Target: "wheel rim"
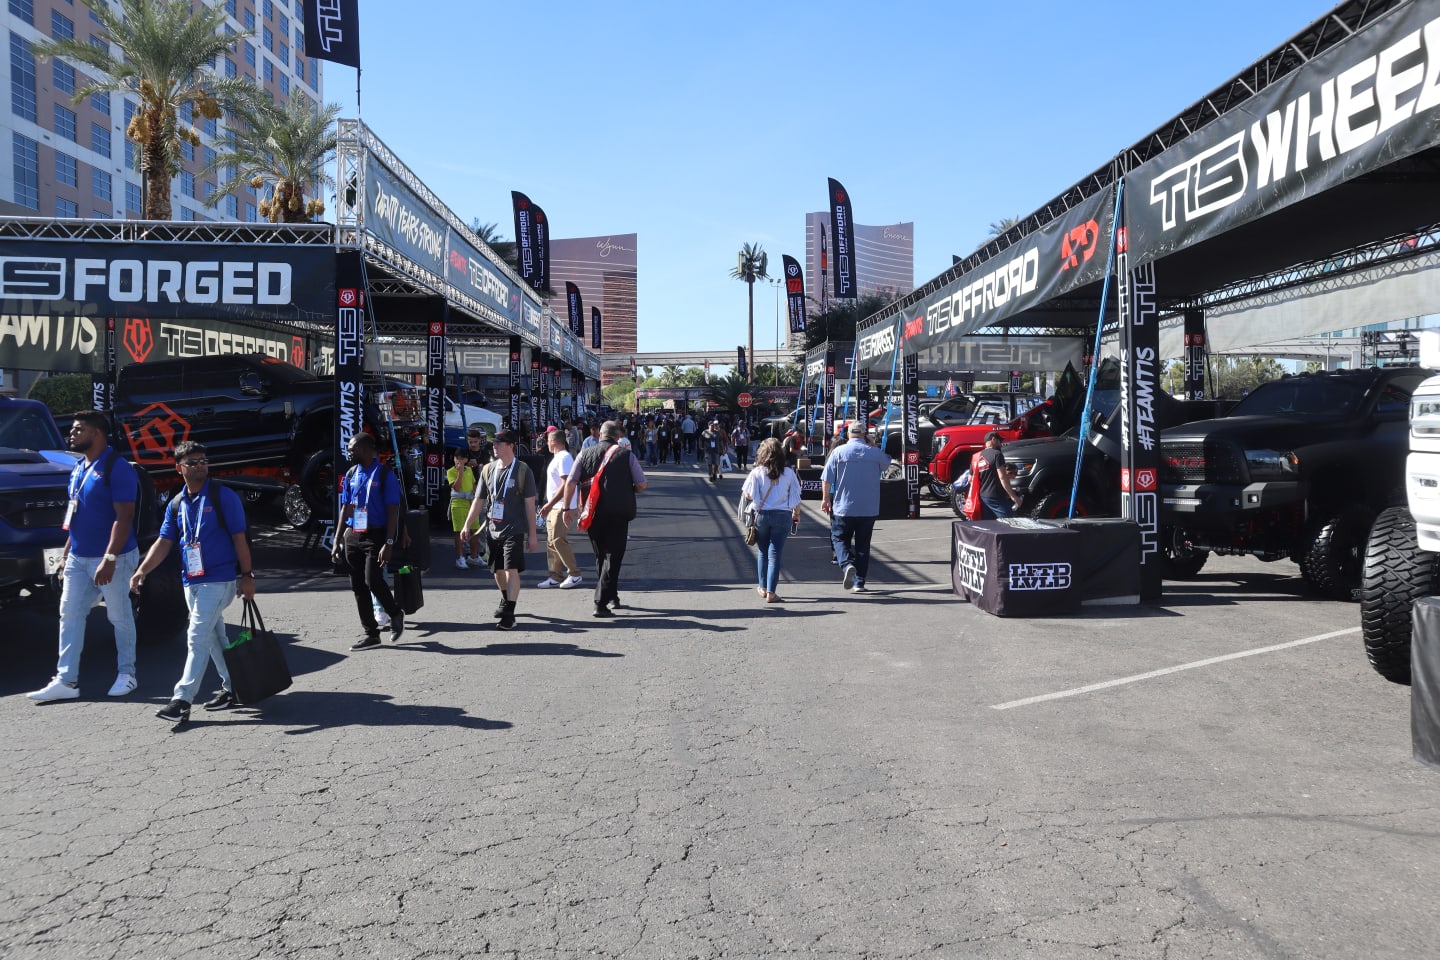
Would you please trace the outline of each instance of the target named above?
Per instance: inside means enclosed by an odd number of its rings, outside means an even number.
[[[313,518],[313,512],[302,491],[298,485],[292,485],[286,488],[283,499],[283,507],[287,522],[296,527],[302,527],[310,523]]]

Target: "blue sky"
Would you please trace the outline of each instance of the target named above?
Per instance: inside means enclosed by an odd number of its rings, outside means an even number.
[[[731,351],[746,335],[746,286],[728,276],[742,242],[763,244],[777,273],[780,253],[804,256],[804,213],[825,208],[826,177],[836,177],[850,190],[858,223],[915,222],[915,282],[923,283],[978,246],[995,219],[1029,213],[1332,8],[1327,0],[1214,0],[1202,5],[1153,0],[851,3],[686,4],[645,2],[496,4],[471,0],[360,0],[364,120],[461,219],[497,222],[506,238],[513,236],[510,190],[522,190],[548,212],[554,236],[639,233],[639,349]],[[326,63],[325,94],[347,116],[355,116],[355,71]],[[775,293],[756,287],[756,347],[774,345]]]

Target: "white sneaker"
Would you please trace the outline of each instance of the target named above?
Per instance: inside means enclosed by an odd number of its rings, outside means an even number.
[[[851,589],[851,593],[859,594],[868,592],[864,583],[856,582]]]
[[[69,699],[75,699],[79,697],[78,686],[73,686],[64,682],[57,676],[43,689],[25,694],[27,698],[39,702],[46,702]]]
[[[138,687],[138,682],[134,676],[126,674],[119,674],[108,692],[108,696],[115,697],[124,696],[133,692]]]
[[[559,584],[559,589],[570,589],[580,585],[582,579],[579,575],[569,577]]]
[[[376,609],[375,616],[377,626],[382,629],[388,628],[391,624],[391,620],[388,614],[384,610]]]
[[[548,577],[537,584],[537,588],[552,588],[560,585],[560,581],[555,580],[553,577]]]
[[[455,562],[455,567],[458,569],[465,570],[469,568],[469,565],[464,557],[458,557]]]
[[[847,590],[852,590],[856,583],[857,579],[857,573],[853,565],[847,565],[844,570],[842,580],[842,587]]]

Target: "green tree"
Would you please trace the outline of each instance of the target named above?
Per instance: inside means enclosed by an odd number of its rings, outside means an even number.
[[[800,378],[800,366],[793,364],[781,364],[778,369],[772,364],[761,364],[756,366],[754,381],[756,385],[798,385]]]
[[[759,244],[744,243],[737,255],[737,266],[730,272],[730,276],[747,284],[748,298],[748,319],[746,361],[753,370],[754,358],[754,283],[760,279],[768,279],[768,256]]]
[[[335,120],[340,108],[333,103],[317,110],[305,97],[297,94],[281,107],[269,102],[256,108],[242,107],[234,112],[238,122],[230,126],[219,140],[217,157],[205,165],[203,173],[210,174],[223,168],[231,170],[230,178],[205,203],[213,208],[247,182],[257,193],[268,186],[270,197],[260,200],[258,212],[272,223],[301,223],[324,214],[325,206],[319,195],[333,181],[324,169],[338,142]],[[306,201],[307,187],[314,197]]]
[[[1015,226],[1024,220],[1024,216],[1016,215],[1018,216],[1005,217],[993,222],[989,226],[989,237],[997,237],[1002,236]]]
[[[742,376],[733,368],[726,376],[712,379],[706,386],[705,398],[727,411],[739,413],[742,409],[737,400],[741,394],[749,392],[750,386],[748,378]]]
[[[92,377],[88,374],[57,374],[39,378],[31,386],[27,394],[29,398],[42,402],[47,406],[52,416],[64,418],[78,411],[93,406]]]
[[[1210,391],[1212,396],[1219,398],[1238,399],[1262,384],[1280,378],[1286,372],[1275,359],[1256,356],[1244,357],[1225,357],[1212,357],[1210,364]]]
[[[857,327],[867,318],[882,309],[890,302],[890,298],[872,294],[859,297],[855,300],[831,301],[827,317],[812,312],[806,325],[804,348],[808,351],[829,341],[844,342],[854,341]]]
[[[139,165],[146,178],[143,215],[150,220],[170,220],[172,215],[171,188],[180,167],[182,142],[199,147],[200,138],[192,123],[182,123],[179,114],[186,109],[206,120],[219,119],[224,109],[255,107],[264,102],[265,93],[249,79],[218,77],[206,68],[254,32],[222,33],[228,15],[222,5],[192,4],[191,0],[119,0],[115,8],[106,0],[83,0],[99,26],[97,46],[89,38],[59,39],[36,43],[36,53],[44,57],[62,57],[91,70],[97,77],[76,91],[72,101],[77,104],[97,93],[117,91],[137,97],[139,104],[125,135],[139,146]],[[120,49],[118,58],[111,53],[111,45]]]
[[[513,269],[519,272],[519,264],[516,244],[512,241],[503,240],[498,223],[484,223],[475,217],[470,224],[472,230],[482,242],[489,246],[494,253]]]
[[[603,387],[601,392],[605,402],[619,411],[624,412],[634,410],[636,382],[632,379],[627,378],[616,381],[608,386]]]

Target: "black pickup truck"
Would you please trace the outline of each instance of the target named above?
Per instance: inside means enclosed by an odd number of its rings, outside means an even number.
[[[1267,561],[1289,558],[1297,563],[1305,580],[1318,592],[1336,599],[1351,600],[1359,585],[1365,545],[1376,516],[1389,504],[1404,501],[1403,473],[1408,444],[1409,397],[1427,374],[1416,368],[1383,368],[1290,376],[1259,386],[1223,419],[1196,422],[1161,433],[1162,523],[1174,534],[1174,549],[1193,554],[1250,554]]]

